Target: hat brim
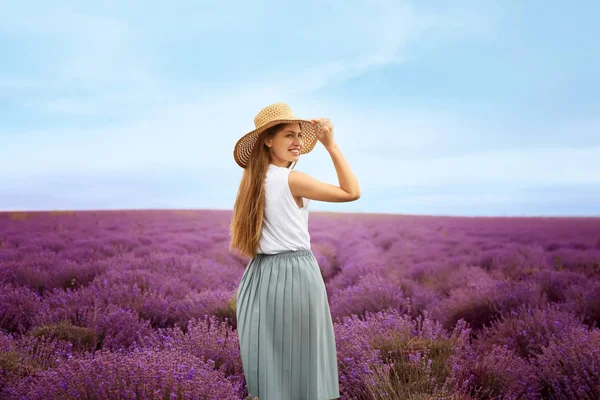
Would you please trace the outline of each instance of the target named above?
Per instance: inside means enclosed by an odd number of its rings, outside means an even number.
[[[283,123],[300,123],[303,136],[304,145],[300,153],[301,154],[306,154],[313,150],[318,140],[315,127],[311,121],[304,119],[278,119],[276,120],[270,121],[266,124],[247,133],[240,138],[236,143],[233,154],[236,162],[239,166],[245,169],[249,160],[251,153],[260,133],[269,128],[275,125]]]

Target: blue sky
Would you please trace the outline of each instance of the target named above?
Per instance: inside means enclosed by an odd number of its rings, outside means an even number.
[[[232,209],[242,172],[231,156],[236,139],[253,128],[253,116],[265,105],[281,101],[289,103],[298,117],[329,117],[335,127],[335,138],[359,179],[363,197],[352,203],[311,202],[311,211],[372,212],[444,215],[600,215],[600,28],[597,22],[600,6],[594,1],[487,1],[349,1],[341,3],[304,1],[274,2],[138,1],[0,2],[0,210],[49,210],[163,208]],[[302,156],[296,168],[328,183],[337,184],[335,168],[320,143],[310,154]]]

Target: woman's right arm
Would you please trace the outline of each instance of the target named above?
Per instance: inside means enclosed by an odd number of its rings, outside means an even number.
[[[296,197],[303,197],[314,200],[329,202],[350,202],[360,199],[360,189],[358,181],[338,146],[335,142],[331,141],[326,147],[331,157],[335,167],[339,182],[339,186],[333,185],[319,181],[304,173],[299,171],[291,171],[288,177],[288,182],[292,194]]]

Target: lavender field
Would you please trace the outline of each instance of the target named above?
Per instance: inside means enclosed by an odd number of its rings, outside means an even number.
[[[310,213],[311,241],[325,280],[335,327],[342,399],[600,399],[600,233],[600,218],[476,218]],[[236,334],[235,293],[248,260],[228,253],[230,211],[166,211],[28,212],[0,213],[0,399],[244,399],[247,395]]]

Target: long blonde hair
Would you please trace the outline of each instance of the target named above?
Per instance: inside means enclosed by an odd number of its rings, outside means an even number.
[[[269,148],[265,143],[265,139],[274,137],[284,124],[278,124],[263,131],[259,136],[253,148],[247,165],[242,176],[233,210],[233,214],[230,229],[231,240],[229,246],[229,250],[251,258],[255,257],[257,253],[257,248],[261,237],[265,205],[264,182],[270,162]],[[287,169],[291,166],[293,162],[288,162]]]

